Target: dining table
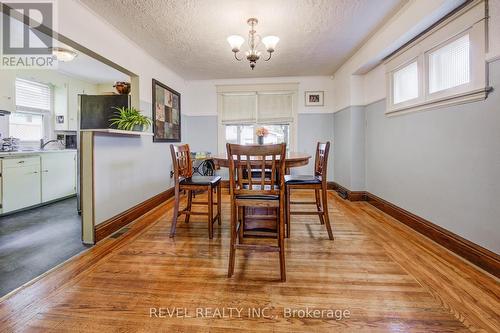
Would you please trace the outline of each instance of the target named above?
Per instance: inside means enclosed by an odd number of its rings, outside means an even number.
[[[291,168],[304,166],[308,164],[311,157],[309,154],[300,152],[287,152],[285,158],[285,164],[286,174],[289,174]],[[227,154],[218,154],[211,156],[211,158],[216,166],[216,168],[228,168],[230,163]]]

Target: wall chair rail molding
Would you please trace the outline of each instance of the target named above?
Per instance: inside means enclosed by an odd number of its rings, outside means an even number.
[[[368,192],[353,192],[336,183],[329,183],[329,188],[338,192],[340,196],[351,201],[365,201],[404,224],[456,254],[488,272],[498,278],[500,278],[500,256],[497,254],[455,234],[454,233],[391,203],[375,195]]]

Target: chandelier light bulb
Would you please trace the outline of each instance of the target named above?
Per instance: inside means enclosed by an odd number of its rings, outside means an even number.
[[[233,52],[238,52],[244,42],[244,38],[242,36],[236,35],[232,35],[228,37],[227,40],[231,47]]]
[[[276,46],[280,39],[276,36],[267,36],[262,39],[262,42],[265,46],[267,51],[270,52],[274,52]]]

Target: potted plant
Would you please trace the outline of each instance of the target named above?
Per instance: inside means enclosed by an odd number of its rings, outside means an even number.
[[[151,120],[146,116],[141,114],[141,112],[133,107],[113,107],[117,110],[115,113],[115,117],[109,119],[110,123],[110,126],[116,126],[117,129],[131,131],[143,131],[148,128],[151,124]]]
[[[264,127],[261,127],[256,129],[256,135],[258,140],[258,144],[262,145],[263,143],[264,145],[264,137],[268,135],[269,133],[268,129]]]

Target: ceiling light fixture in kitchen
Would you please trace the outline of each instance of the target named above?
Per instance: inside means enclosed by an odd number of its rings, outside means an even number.
[[[64,62],[68,62],[72,61],[76,58],[78,54],[74,51],[70,49],[59,47],[53,47],[51,50],[54,57],[59,61]]]

